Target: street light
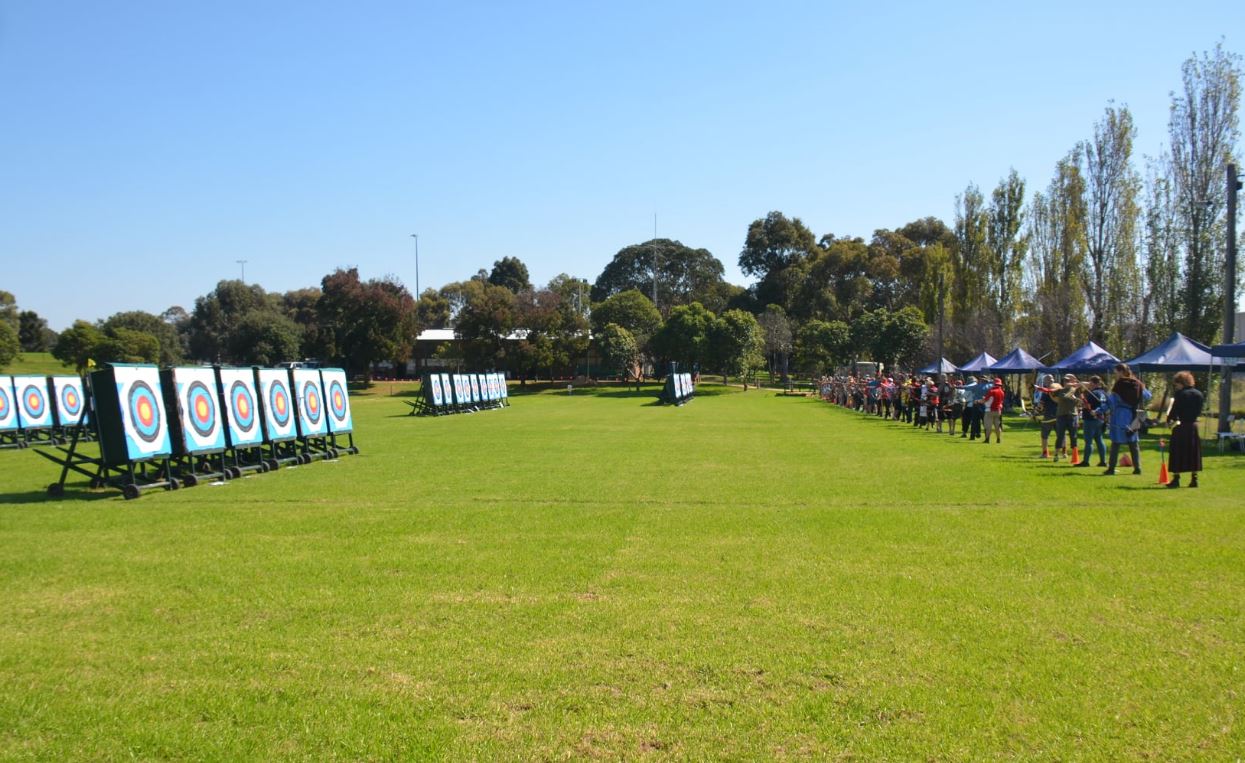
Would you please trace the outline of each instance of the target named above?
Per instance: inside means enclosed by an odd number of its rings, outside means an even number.
[[[1226,168],[1227,209],[1226,214],[1226,246],[1225,259],[1223,343],[1230,344],[1234,342],[1236,295],[1236,258],[1237,254],[1236,235],[1237,194],[1242,185],[1237,176],[1237,166],[1233,163],[1229,163]],[[1223,378],[1221,384],[1218,417],[1218,432],[1230,432],[1232,380],[1234,367],[1225,363]]]
[[[245,259],[239,259],[235,261],[241,266],[241,276],[240,280],[245,284],[245,264],[249,261]]]
[[[418,299],[420,294],[419,271],[419,257],[418,234],[410,234],[414,238],[415,246],[415,264],[416,286],[416,298]]]

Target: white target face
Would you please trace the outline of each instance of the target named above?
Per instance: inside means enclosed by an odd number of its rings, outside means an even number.
[[[499,384],[501,385],[502,397],[503,399],[508,398],[508,386],[506,383],[504,374],[499,374]]]
[[[459,404],[463,404],[469,402],[470,398],[467,386],[465,382],[465,377],[460,374],[455,374],[454,378],[455,396],[456,400]]]
[[[7,375],[0,375],[0,431],[9,431],[18,429],[16,406],[13,390],[12,377]]]
[[[129,460],[135,461],[157,457],[171,455],[171,443],[159,374],[156,366],[130,366],[118,365],[112,369],[117,391],[123,432]]]
[[[426,377],[428,388],[428,392],[431,397],[431,402],[434,407],[442,407],[444,403],[440,382],[439,374],[430,374]]]
[[[14,394],[20,426],[27,430],[47,429],[53,426],[52,407],[48,390],[48,376],[13,376]]]
[[[85,412],[86,404],[83,384],[81,378],[73,376],[53,376],[51,379],[55,413],[58,425],[63,427],[74,426],[80,423]]]
[[[259,369],[257,373],[260,397],[263,407],[263,418],[269,441],[284,441],[296,437],[294,402],[290,389],[289,371],[281,369]]]
[[[302,437],[322,436],[327,433],[327,426],[324,396],[319,371],[315,369],[293,369],[292,374],[292,382],[298,402],[298,425]]]
[[[321,369],[321,375],[324,391],[326,407],[328,413],[327,422],[329,431],[335,433],[344,433],[351,432],[353,428],[346,374],[343,369]]]
[[[442,405],[448,406],[453,404],[453,393],[449,375],[445,374],[433,374],[439,380],[439,384],[442,391]]]
[[[229,443],[233,447],[252,447],[263,443],[264,439],[254,371],[250,369],[220,369],[219,374],[220,387],[224,395],[225,420]]]
[[[211,368],[173,368],[172,373],[178,409],[177,413],[182,435],[182,445],[187,453],[209,452],[223,450],[225,446],[225,428],[220,409],[216,372]]]
[[[468,375],[471,387],[472,402],[479,402],[482,400],[479,387],[478,379],[478,375],[474,374],[470,374]]]

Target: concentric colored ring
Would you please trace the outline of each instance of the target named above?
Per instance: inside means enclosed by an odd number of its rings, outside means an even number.
[[[291,412],[288,391],[284,382],[276,381],[271,384],[268,395],[270,414],[274,423],[279,427],[283,429],[289,425],[291,418]]]
[[[217,426],[217,417],[216,404],[207,386],[199,381],[194,381],[187,387],[186,400],[189,421],[193,431],[201,437],[207,438],[213,434]]]
[[[330,410],[335,420],[339,422],[344,422],[348,413],[347,400],[346,393],[339,380],[335,380],[330,384],[329,393]]]
[[[23,390],[21,395],[22,405],[28,417],[33,420],[37,420],[43,417],[46,410],[46,392],[42,390],[37,386],[33,384],[28,384]]]
[[[243,434],[250,434],[254,429],[256,424],[254,398],[249,387],[243,381],[235,381],[230,389],[230,396],[233,412],[234,423]]]
[[[0,389],[0,420],[7,418],[11,413],[11,405],[9,395],[7,391],[1,388]]]
[[[322,413],[321,406],[320,394],[318,385],[311,381],[306,381],[303,386],[304,407],[309,421],[312,425],[319,425]]]
[[[135,381],[130,385],[128,405],[135,435],[145,442],[153,443],[160,438],[162,431],[162,424],[157,400],[150,386],[142,381]]]
[[[76,417],[81,413],[82,407],[82,399],[79,391],[76,385],[72,384],[67,384],[61,388],[60,398],[61,410],[69,417]]]

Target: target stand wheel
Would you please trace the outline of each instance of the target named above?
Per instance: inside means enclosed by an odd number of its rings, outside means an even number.
[[[357,455],[359,452],[359,448],[355,446],[351,446],[353,447],[348,448],[347,452],[353,455]]]
[[[177,490],[181,487],[181,483],[175,478],[169,478],[167,482],[167,490]]]
[[[259,464],[258,470],[261,474],[270,471],[270,467],[267,461],[264,461]]]
[[[265,462],[267,466],[269,471],[275,471],[280,468],[280,463],[275,459],[270,459]]]
[[[242,477],[242,473],[241,469],[235,466],[236,467],[227,467],[224,472],[232,479],[239,479]]]
[[[60,482],[56,483],[52,483],[47,487],[47,492],[50,497],[61,497],[64,493],[64,486]]]
[[[194,474],[188,474],[183,480],[183,485],[186,487],[196,487],[199,483],[198,476]]]
[[[133,500],[138,498],[140,494],[139,488],[133,484],[127,484],[122,487],[122,495],[127,500]]]

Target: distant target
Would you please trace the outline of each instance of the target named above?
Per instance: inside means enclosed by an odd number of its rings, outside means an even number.
[[[211,436],[217,427],[217,416],[216,405],[206,385],[196,380],[187,387],[186,400],[191,428],[201,437],[207,438]]]
[[[335,380],[330,384],[328,393],[331,413],[337,421],[341,421],[345,419],[348,413],[347,400],[346,392],[339,381]]]
[[[12,404],[10,400],[9,394],[4,388],[0,388],[0,420],[7,418],[11,413],[11,408]]]
[[[254,430],[256,422],[254,399],[248,386],[243,381],[235,381],[230,389],[230,399],[232,403],[235,424],[242,433],[248,434]]]
[[[42,418],[46,410],[47,403],[45,392],[35,385],[29,385],[23,391],[21,397],[25,412],[28,418],[32,420],[36,420]]]
[[[273,421],[281,428],[288,426],[291,420],[291,410],[288,392],[284,383],[277,381],[272,384],[268,392],[269,408]]]
[[[303,388],[304,404],[309,422],[313,425],[318,425],[322,416],[320,394],[318,385],[311,381],[304,383]]]
[[[80,392],[74,385],[70,384],[63,387],[60,393],[60,403],[61,409],[65,415],[71,418],[76,417],[81,413],[82,407],[82,400]]]
[[[154,443],[160,438],[163,430],[157,398],[148,384],[140,380],[135,380],[130,386],[128,403],[130,418],[133,424],[134,433],[142,440],[149,443]]]

